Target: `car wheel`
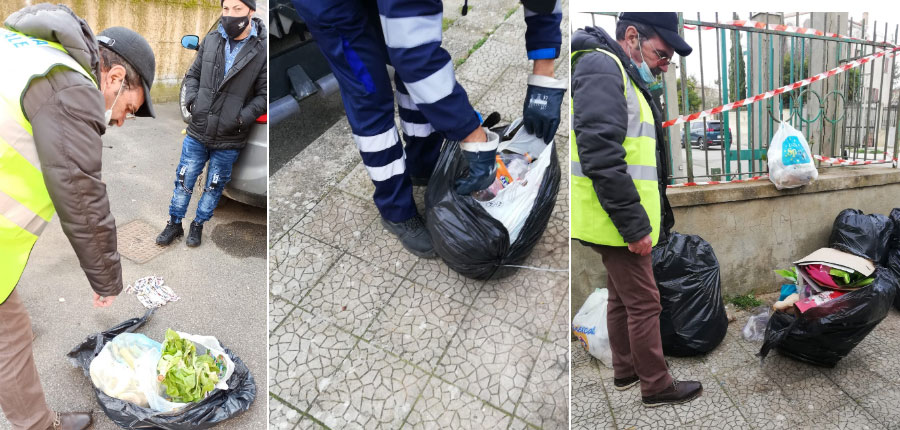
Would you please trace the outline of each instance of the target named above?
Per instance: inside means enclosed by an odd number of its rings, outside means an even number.
[[[700,149],[702,150],[706,150],[708,149],[708,145],[706,141],[704,139],[700,138],[697,143]]]

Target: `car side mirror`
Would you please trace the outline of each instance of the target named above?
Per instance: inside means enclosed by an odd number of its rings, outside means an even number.
[[[184,48],[194,50],[199,50],[199,37],[196,35],[186,35],[181,38],[181,43]]]

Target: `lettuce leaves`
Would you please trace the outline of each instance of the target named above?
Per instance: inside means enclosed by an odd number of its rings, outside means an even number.
[[[218,369],[212,356],[204,355],[197,356],[196,347],[191,341],[183,339],[173,330],[168,328],[162,348],[162,355],[157,365],[158,378],[165,387],[166,393],[173,402],[183,403],[196,402],[204,399],[207,393],[213,390],[218,382]]]

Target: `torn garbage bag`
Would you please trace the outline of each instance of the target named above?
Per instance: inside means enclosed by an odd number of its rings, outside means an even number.
[[[519,265],[526,259],[542,236],[552,214],[560,184],[561,172],[554,143],[546,144],[525,132],[519,120],[507,127],[500,128],[501,142],[498,152],[525,153],[535,157],[523,179],[514,181],[488,201],[478,201],[470,195],[459,195],[454,188],[455,180],[467,173],[468,165],[457,142],[446,142],[431,178],[425,197],[425,210],[426,226],[431,236],[435,250],[450,268],[463,275],[474,279],[500,278],[512,274],[515,270],[512,266]]]
[[[111,420],[122,428],[135,429],[192,430],[207,429],[246,411],[255,399],[256,391],[256,384],[246,365],[232,352],[223,346],[224,351],[234,363],[234,371],[227,380],[228,390],[216,389],[204,399],[196,403],[190,403],[183,408],[172,412],[158,412],[127,401],[108,396],[99,389],[95,388],[95,394],[99,405]],[[153,313],[151,309],[143,317],[129,319],[105,331],[88,336],[83,342],[73,348],[67,355],[72,364],[83,369],[86,376],[90,377],[90,364],[101,352],[106,344],[120,334],[134,332],[147,322]]]
[[[662,306],[660,317],[660,327],[663,349],[665,355],[680,356],[689,356],[701,354],[711,351],[722,341],[727,331],[728,321],[721,293],[721,285],[719,264],[710,244],[697,235],[685,235],[673,232],[666,242],[658,244],[652,251],[653,269],[655,280],[660,293],[660,302]]]
[[[876,269],[874,283],[816,306],[797,316],[781,312],[773,312],[766,330],[765,339],[758,356],[765,358],[772,349],[776,348],[783,355],[818,366],[833,367],[869,334],[887,315],[896,293],[895,284],[897,280],[890,270],[880,267]]]
[[[889,218],[880,214],[865,214],[861,211],[856,209],[845,209],[839,213],[834,222],[829,242],[829,247],[868,259],[877,264],[882,266],[886,264],[889,249],[894,227]]]

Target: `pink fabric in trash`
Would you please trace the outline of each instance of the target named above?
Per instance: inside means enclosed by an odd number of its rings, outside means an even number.
[[[809,275],[817,282],[822,285],[834,288],[840,288],[828,272],[832,269],[828,266],[824,265],[816,265],[808,265],[804,267]]]

